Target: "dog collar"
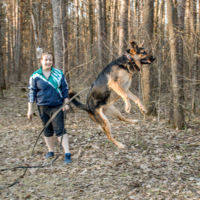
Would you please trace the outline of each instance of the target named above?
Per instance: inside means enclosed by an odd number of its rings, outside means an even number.
[[[128,59],[134,67],[139,73],[140,69],[137,65],[134,60],[130,55],[126,53],[127,54],[125,54]]]

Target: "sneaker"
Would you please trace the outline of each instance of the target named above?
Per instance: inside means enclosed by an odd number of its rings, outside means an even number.
[[[67,164],[71,163],[71,154],[69,153],[65,153],[65,156],[64,163]]]
[[[46,159],[54,156],[54,152],[48,152],[45,156]]]

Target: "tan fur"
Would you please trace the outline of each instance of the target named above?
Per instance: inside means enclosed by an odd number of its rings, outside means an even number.
[[[102,129],[106,132],[107,138],[113,142],[114,144],[120,148],[124,148],[124,145],[113,138],[112,134],[111,133],[110,123],[109,122],[107,118],[104,114],[102,110],[103,110],[103,107],[101,107],[101,108],[97,110],[97,112],[102,119],[103,119],[103,123],[101,125]]]
[[[89,96],[87,100],[87,104],[83,104],[77,103],[76,105],[83,109],[87,111],[91,119],[100,125],[103,130],[106,134],[109,140],[111,140],[114,144],[120,148],[124,148],[123,144],[114,139],[111,133],[111,129],[110,124],[106,116],[112,116],[116,117],[120,120],[130,123],[135,123],[139,120],[135,120],[124,118],[118,109],[113,105],[119,98],[122,98],[125,103],[125,110],[128,114],[131,109],[131,105],[130,100],[132,100],[140,109],[142,113],[146,114],[146,110],[141,102],[138,97],[137,97],[129,91],[131,84],[132,80],[132,76],[135,71],[140,71],[137,69],[142,67],[142,62],[144,65],[145,56],[148,55],[146,52],[142,54],[139,50],[143,51],[143,48],[139,49],[135,42],[130,41],[131,46],[129,54],[133,59],[137,66],[134,69],[134,64],[131,69],[129,61],[131,61],[126,54],[127,58],[126,63],[125,61],[122,68],[121,61],[116,60],[116,61],[111,63],[111,65],[108,65],[105,71],[103,70],[98,77],[94,83],[88,96]],[[155,60],[155,56],[154,59],[151,55],[151,60]],[[124,59],[124,57],[119,57],[122,58]],[[87,105],[89,108],[88,110]]]

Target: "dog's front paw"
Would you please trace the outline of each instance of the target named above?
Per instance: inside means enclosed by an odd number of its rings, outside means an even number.
[[[143,114],[146,114],[147,112],[146,108],[143,106],[141,106],[140,109]]]
[[[123,143],[118,143],[117,147],[118,145],[118,148],[125,148],[125,145],[121,144]]]

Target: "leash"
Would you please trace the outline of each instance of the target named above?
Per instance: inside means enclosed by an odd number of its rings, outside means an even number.
[[[18,180],[6,187],[0,187],[0,190],[6,189],[11,187],[20,182],[21,179],[25,176],[27,169],[36,168],[40,168],[49,167],[51,165],[58,159],[59,155],[51,162],[52,163],[46,165],[32,166],[21,166],[10,168],[0,170],[1,172],[9,170],[21,169],[25,169],[24,173],[20,176]]]
[[[47,127],[59,112],[64,106],[69,104],[73,99],[86,90],[92,88],[90,87],[92,86],[88,87],[79,92],[71,98],[70,99],[67,103],[63,104],[62,107],[59,108],[52,116],[42,129],[37,138],[32,151],[32,155],[34,155],[34,149],[36,145],[39,138],[44,130],[44,129],[48,128]]]
[[[21,179],[25,176],[27,169],[34,168],[41,168],[48,167],[54,163],[58,158],[61,155],[58,155],[51,163],[46,165],[32,166],[20,166],[11,168],[1,169],[0,172],[6,171],[8,170],[21,169],[25,169],[23,174],[19,177],[19,179],[8,186],[6,187],[0,187],[0,190],[6,189],[11,187],[20,182]],[[32,157],[34,154],[34,149],[37,143],[39,138],[44,130],[51,122],[62,108],[66,105],[67,105],[75,98],[80,94],[86,90],[90,89],[91,87],[92,86],[88,87],[82,90],[75,95],[71,98],[70,98],[68,102],[63,104],[62,107],[59,108],[52,116],[42,129],[39,134],[34,145],[32,152]],[[62,143],[64,132],[64,128],[63,131],[60,143],[60,151],[61,149]],[[66,110],[64,114],[64,119],[66,119]]]

